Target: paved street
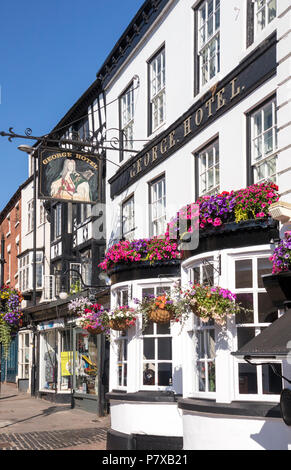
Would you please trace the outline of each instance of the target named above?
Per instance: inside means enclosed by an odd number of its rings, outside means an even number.
[[[0,450],[106,450],[106,432],[110,425],[110,416],[100,418],[96,415],[79,409],[71,409],[70,405],[55,404],[44,400],[31,398],[28,394],[18,394],[17,387],[13,384],[2,384],[0,398]]]

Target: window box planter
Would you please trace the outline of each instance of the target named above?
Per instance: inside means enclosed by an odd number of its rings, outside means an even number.
[[[175,259],[171,260],[166,260],[158,261],[151,263],[149,261],[145,261],[132,263],[123,263],[117,264],[107,272],[111,280],[112,284],[123,282],[136,280],[145,279],[155,278],[164,276],[165,277],[180,277],[180,260]]]
[[[265,288],[271,299],[274,306],[281,308],[289,301],[291,305],[291,271],[285,271],[287,272],[282,272],[275,274],[271,274],[262,276],[262,278]]]
[[[256,219],[242,221],[238,223],[235,222],[227,223],[219,227],[203,229],[200,229],[199,238],[199,246],[194,250],[183,250],[183,260],[187,259],[192,256],[202,253],[224,249],[269,244],[271,239],[279,237],[278,225],[278,221],[271,218],[265,219]]]

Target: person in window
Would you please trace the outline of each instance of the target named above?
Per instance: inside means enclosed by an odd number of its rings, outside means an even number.
[[[51,183],[51,197],[61,199],[66,199],[74,201],[78,200],[90,203],[92,200],[91,193],[88,181],[94,174],[93,170],[88,170],[81,173],[76,171],[76,163],[74,160],[66,159],[64,162],[63,170],[59,177]]]

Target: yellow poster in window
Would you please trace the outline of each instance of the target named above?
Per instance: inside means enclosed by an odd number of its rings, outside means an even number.
[[[71,351],[67,351],[69,352],[61,352],[61,375],[64,376],[68,376],[73,375],[73,352]],[[75,353],[75,358],[77,361],[77,353]]]

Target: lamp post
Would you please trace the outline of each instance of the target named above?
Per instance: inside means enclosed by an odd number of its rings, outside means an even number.
[[[25,152],[33,158],[33,289],[32,302],[34,307],[36,304],[36,205],[37,201],[36,180],[36,159],[35,152],[37,152],[37,148],[26,145],[19,145],[18,149]],[[31,380],[31,395],[35,395],[36,384],[35,383],[35,338],[35,333],[33,330],[33,340],[32,357]]]

